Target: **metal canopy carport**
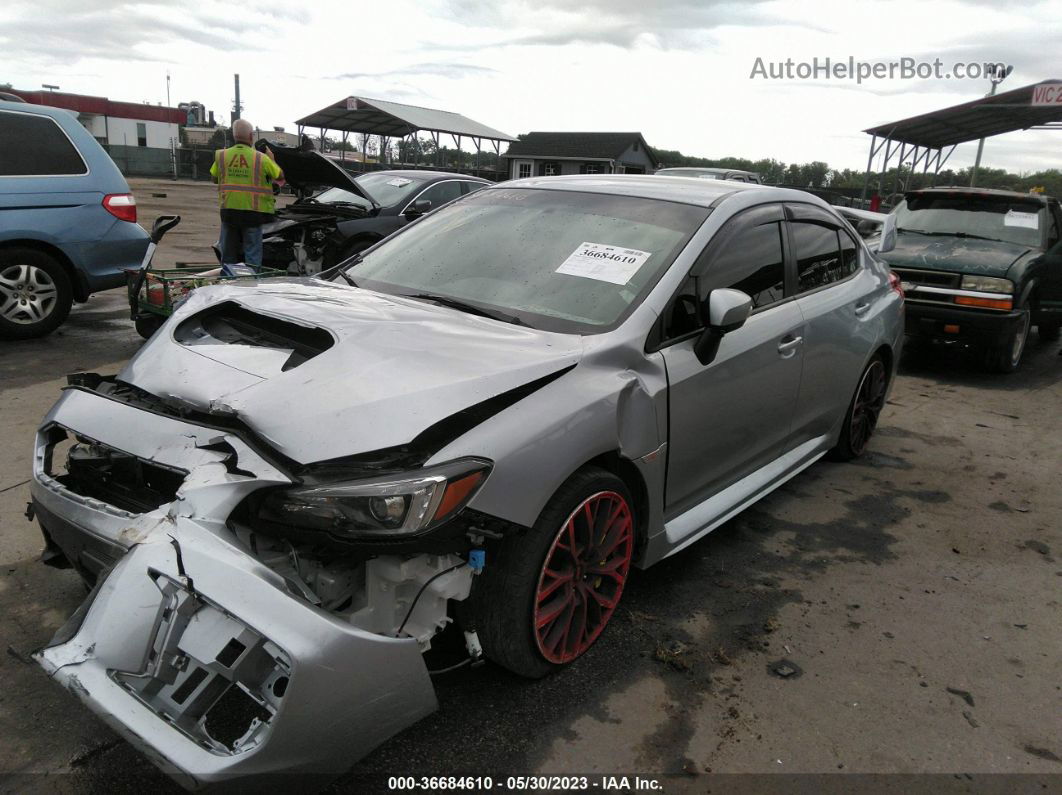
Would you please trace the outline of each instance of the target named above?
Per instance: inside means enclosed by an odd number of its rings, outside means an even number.
[[[300,137],[305,127],[319,128],[322,141],[326,130],[340,131],[345,143],[350,133],[360,133],[364,139],[371,135],[380,136],[384,141],[380,151],[385,151],[387,139],[394,137],[403,138],[416,138],[420,132],[428,133],[436,145],[436,162],[439,155],[441,135],[450,135],[460,151],[462,137],[468,137],[475,143],[477,155],[476,166],[478,170],[483,140],[491,142],[496,154],[500,155],[500,143],[516,141],[514,137],[457,113],[362,97],[350,96],[297,121]]]
[[[872,136],[862,197],[865,202],[874,157],[884,148],[880,182],[883,182],[892,156],[898,154],[897,162],[902,166],[906,157],[911,158],[910,167],[912,175],[921,163],[923,175],[933,163],[935,177],[958,144],[1010,132],[1029,129],[1062,129],[1062,80],[1047,80],[1010,91],[898,121],[876,126],[863,131]]]

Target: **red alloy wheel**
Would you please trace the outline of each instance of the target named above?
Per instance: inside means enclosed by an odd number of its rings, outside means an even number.
[[[630,569],[634,537],[632,513],[624,496],[612,491],[602,491],[587,497],[569,516],[558,532],[546,556],[537,586],[533,614],[536,645],[548,662],[563,664],[576,659],[596,641],[618,604]]]

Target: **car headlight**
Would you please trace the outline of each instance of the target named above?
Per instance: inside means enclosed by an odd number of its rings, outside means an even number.
[[[436,527],[460,512],[483,484],[491,468],[490,462],[482,459],[463,459],[453,462],[412,472],[373,478],[303,486],[271,493],[261,503],[260,514],[263,519],[327,532],[338,537],[367,540],[416,535]]]
[[[961,289],[982,292],[1009,294],[1013,294],[1014,286],[1013,282],[1007,279],[1001,278],[977,276],[963,276],[961,282]]]

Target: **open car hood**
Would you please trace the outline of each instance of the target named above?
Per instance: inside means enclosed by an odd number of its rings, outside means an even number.
[[[301,192],[308,193],[320,189],[334,187],[349,191],[367,200],[374,207],[378,208],[380,204],[359,185],[351,174],[335,163],[314,150],[305,150],[273,144],[268,144],[276,162],[282,170],[286,181]],[[262,140],[256,147],[262,145]]]
[[[166,401],[239,420],[276,449],[303,464],[407,445],[430,429],[449,428],[454,417],[514,400],[535,382],[547,381],[578,363],[583,351],[581,337],[512,325],[418,300],[314,280],[276,279],[249,287],[234,285],[196,289],[168,323],[134,357],[117,377]]]

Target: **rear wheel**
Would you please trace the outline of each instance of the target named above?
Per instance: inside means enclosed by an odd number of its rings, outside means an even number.
[[[10,248],[0,251],[0,336],[12,339],[25,339],[43,336],[57,328],[68,316],[73,298],[70,280],[64,268],[52,257],[37,250],[25,248]]]
[[[883,359],[880,355],[876,355],[864,370],[845,417],[841,434],[837,444],[828,454],[831,459],[839,461],[851,460],[863,454],[875,429],[881,412],[884,406],[887,383],[887,374]]]
[[[597,641],[617,607],[629,574],[634,546],[635,520],[632,498],[621,479],[600,468],[587,468],[576,473],[558,490],[529,532],[505,539],[478,579],[475,597],[476,628],[487,657],[518,674],[533,678],[541,677],[581,656]]]
[[[1017,370],[1021,360],[1029,333],[1031,316],[1030,312],[1027,308],[1021,311],[1021,315],[1012,332],[1004,339],[989,346],[984,353],[984,365],[987,370],[1000,373],[1011,373]]]

